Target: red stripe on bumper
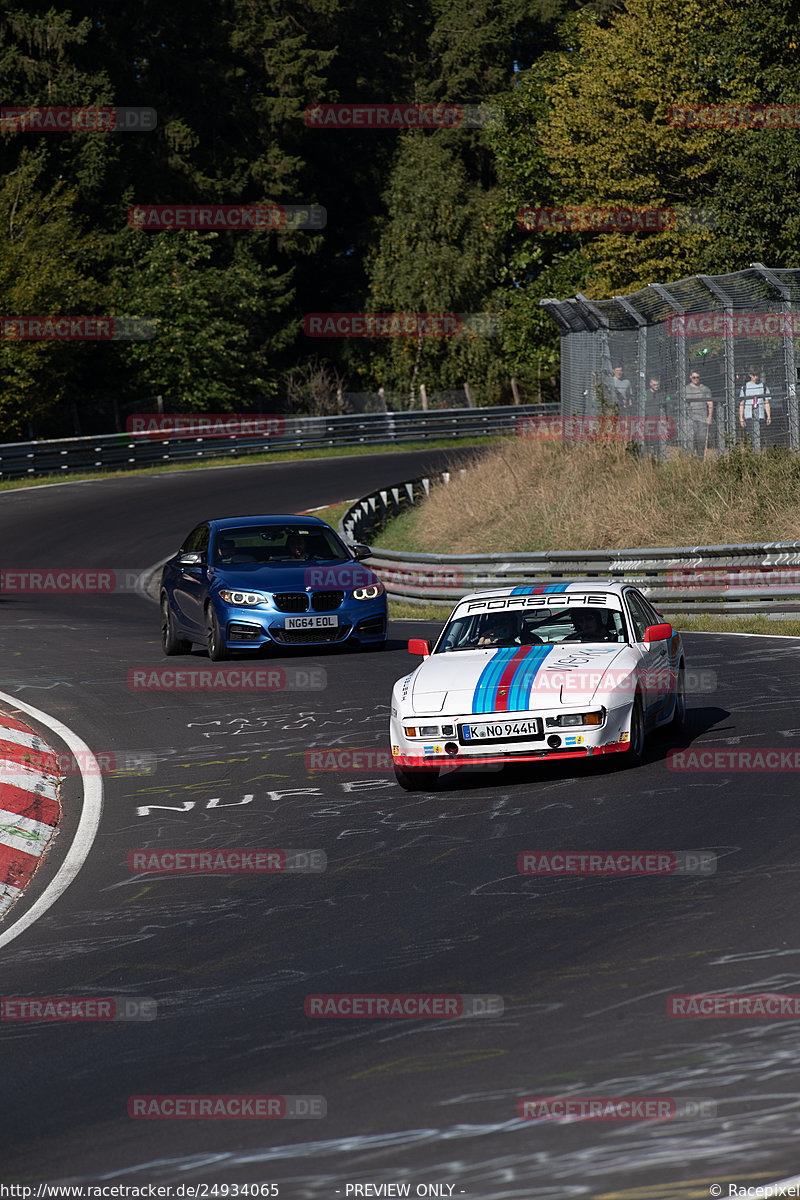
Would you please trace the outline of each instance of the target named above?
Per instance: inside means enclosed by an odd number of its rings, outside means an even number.
[[[457,756],[441,755],[434,760],[411,756],[394,756],[394,762],[398,767],[412,769],[437,769],[445,765],[452,766],[526,762],[593,757],[630,750],[630,743],[626,741],[592,748],[591,755],[585,747],[567,750],[544,751],[535,753],[491,756]]]

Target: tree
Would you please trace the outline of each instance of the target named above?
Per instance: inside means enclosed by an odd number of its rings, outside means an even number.
[[[45,192],[40,186],[42,165],[37,155],[25,151],[15,169],[0,179],[0,292],[3,317],[30,316],[91,315],[103,311],[103,291],[90,276],[98,252],[96,235],[86,232],[75,210],[76,193],[61,181]],[[74,380],[96,355],[99,346],[88,343],[4,339],[0,340],[0,426],[5,437],[18,436],[49,417],[59,424],[59,414],[74,397]]]
[[[416,313],[482,313],[499,269],[499,231],[494,220],[494,194],[472,183],[455,143],[458,134],[410,131],[402,135],[399,155],[384,197],[387,219],[382,223],[370,271],[369,311]],[[390,390],[416,391],[421,383],[432,389],[460,387],[465,379],[497,384],[497,371],[492,371],[497,341],[480,332],[468,332],[449,338],[435,336],[395,337],[376,345],[372,359],[373,379]]]
[[[153,321],[157,329],[153,341],[133,341],[122,352],[131,376],[131,386],[140,392],[165,395],[174,411],[228,411],[275,397],[277,386],[267,367],[265,314],[284,299],[275,277],[255,268],[246,253],[235,253],[225,269],[212,265],[215,233],[171,231],[158,234],[131,233],[129,261],[115,272],[114,303],[120,313]]]

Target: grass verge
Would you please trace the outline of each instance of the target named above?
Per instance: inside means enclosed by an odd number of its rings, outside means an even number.
[[[663,463],[633,455],[620,442],[597,441],[581,447],[507,439],[470,464],[466,477],[454,474],[449,485],[436,488],[425,502],[394,520],[374,540],[376,545],[406,552],[455,553],[526,552],[557,549],[617,549],[793,540],[800,538],[800,457],[778,449],[757,455],[742,449],[706,462],[683,455]],[[684,631],[800,636],[800,619],[776,620],[768,616],[676,615],[674,625]],[[391,601],[390,612],[395,619],[444,621],[448,610]]]
[[[556,549],[614,549],[794,540],[800,536],[800,456],[776,449],[760,454],[739,450],[708,462],[682,455],[663,463],[629,453],[620,442],[598,441],[580,446],[508,438],[473,461],[464,477],[454,472],[448,485],[436,487],[424,503],[390,524],[379,538],[386,548],[448,553],[525,552]]]

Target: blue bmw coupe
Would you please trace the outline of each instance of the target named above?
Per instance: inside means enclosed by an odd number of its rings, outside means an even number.
[[[281,515],[240,517],[205,521],[195,527],[163,569],[160,591],[162,649],[166,655],[188,654],[196,642],[205,646],[211,661],[223,660],[236,650],[258,650],[270,646],[348,644],[378,649],[385,648],[387,636],[387,602],[384,588],[377,576],[360,562],[371,553],[368,546],[356,545],[350,550],[327,523],[311,516]]]

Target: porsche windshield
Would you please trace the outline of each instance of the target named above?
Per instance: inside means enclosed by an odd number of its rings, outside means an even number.
[[[480,649],[507,648],[537,645],[554,645],[562,643],[609,642],[623,643],[627,641],[623,617],[620,611],[598,606],[569,606],[571,607],[507,610],[475,613],[456,617],[447,628],[435,653]]]
[[[225,529],[218,531],[215,542],[214,563],[219,566],[257,564],[284,564],[292,562],[348,561],[350,557],[342,544],[331,530],[325,528],[299,525],[293,526],[268,525]]]

